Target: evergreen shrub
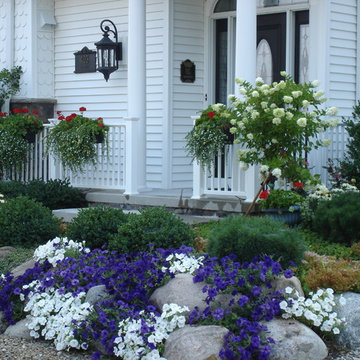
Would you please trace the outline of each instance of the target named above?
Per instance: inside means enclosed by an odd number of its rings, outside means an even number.
[[[281,264],[284,268],[289,266],[293,262],[299,266],[303,258],[306,247],[301,233],[295,229],[286,227],[283,224],[268,217],[255,217],[231,216],[220,221],[210,234],[206,250],[211,256],[215,256],[221,258],[231,254],[235,254],[240,262],[250,262],[254,257],[268,255]]]
[[[82,242],[82,241],[86,241],[86,246],[91,249],[100,248],[104,245],[107,245],[111,236],[117,232],[119,226],[127,221],[127,215],[120,209],[102,206],[96,206],[83,209],[80,209],[78,214],[68,226],[66,236],[70,239]]]
[[[18,246],[27,248],[42,244],[59,235],[60,231],[59,220],[53,215],[51,210],[39,203],[26,197],[20,196],[0,205],[0,246]]]
[[[180,218],[161,207],[155,208],[148,208],[144,210],[140,210],[140,215],[130,214],[127,222],[119,226],[117,234],[114,235],[109,244],[111,250],[129,253],[148,250],[148,244],[152,244],[156,248],[178,248],[183,245],[192,246],[195,238],[195,232]]]
[[[320,202],[314,214],[313,223],[314,230],[326,241],[336,243],[343,243],[349,245],[360,241],[360,223],[359,219],[360,197],[360,193],[356,192],[344,192],[333,196],[331,200],[325,200]]]

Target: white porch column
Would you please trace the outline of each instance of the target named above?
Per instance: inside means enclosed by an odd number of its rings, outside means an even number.
[[[129,123],[127,128],[126,165],[126,177],[125,194],[137,194],[140,188],[145,188],[146,125],[145,114],[145,11],[145,0],[132,0],[128,2],[129,10],[128,17],[129,21],[128,28],[128,117]]]
[[[252,83],[254,83],[256,76],[256,34],[257,30],[256,17],[256,0],[237,0],[236,21],[236,42],[235,65],[235,74],[236,78],[242,78]],[[247,196],[247,200],[252,200],[257,192],[258,179],[257,178],[257,172],[254,167],[250,167],[245,173],[245,191]],[[239,95],[237,86],[235,86],[235,93]]]

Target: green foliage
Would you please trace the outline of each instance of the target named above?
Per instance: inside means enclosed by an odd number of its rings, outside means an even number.
[[[63,180],[57,179],[45,182],[42,180],[36,179],[38,180],[32,180],[28,182],[12,181],[4,182],[0,182],[0,193],[4,194],[5,198],[10,199],[17,197],[21,195],[26,196],[41,203],[45,206],[53,210],[54,209],[71,208],[84,207],[87,203],[81,190],[72,187],[68,179]]]
[[[299,205],[304,201],[304,197],[297,193],[293,191],[289,190],[277,189],[269,191],[269,196],[265,199],[260,199],[258,202],[260,209],[281,209],[283,208],[288,209],[290,206]]]
[[[360,240],[360,223],[359,219],[360,193],[354,192],[344,192],[333,196],[331,200],[325,200],[320,202],[315,212],[313,220],[313,229],[319,234],[328,242],[343,243],[349,245]]]
[[[66,167],[73,171],[79,171],[83,170],[84,166],[88,164],[96,165],[98,156],[96,145],[97,141],[96,139],[97,135],[103,136],[105,142],[103,150],[107,150],[108,143],[107,138],[108,127],[103,125],[103,118],[93,119],[83,116],[82,112],[86,110],[85,108],[80,108],[81,114],[73,114],[66,117],[62,115],[58,119],[62,119],[55,127],[51,128],[50,132],[46,138],[46,149],[54,154],[62,163]]]
[[[50,209],[35,201],[26,197],[20,196],[0,205],[0,246],[10,245],[11,246],[32,247],[36,245],[44,243],[53,238],[59,235],[60,231],[59,221],[54,217]]]
[[[32,248],[24,248],[18,247],[20,248],[16,248],[16,250],[11,252],[0,259],[0,272],[1,274],[5,274],[9,272],[18,266],[25,262],[29,260],[33,257],[34,249]]]
[[[358,252],[360,242],[355,244],[354,243],[353,247],[349,247],[343,244],[337,243],[330,243],[324,240],[316,233],[312,232],[308,230],[302,230],[304,237],[305,242],[309,251],[316,253],[320,255],[330,256],[339,259],[360,260],[360,252]]]
[[[291,261],[298,265],[300,264],[306,247],[301,233],[294,229],[288,228],[278,222],[266,217],[253,217],[236,216],[226,218],[219,223],[210,234],[207,248],[207,252],[212,256],[223,257],[234,253],[240,261],[251,261],[255,256],[267,255],[271,256],[274,260],[279,261],[284,268],[288,267]]]
[[[97,207],[82,209],[79,212],[77,217],[69,224],[66,236],[71,239],[78,241],[86,241],[86,246],[91,249],[100,248],[104,245],[107,245],[110,239],[111,235],[116,234],[119,226],[120,226],[127,221],[127,217],[122,210],[109,207],[97,206]]]
[[[347,180],[351,182],[354,178],[357,185],[360,186],[360,100],[357,105],[353,109],[352,118],[347,119],[343,119],[344,125],[345,123],[345,128],[349,135],[349,140],[347,144],[347,150],[343,161],[340,162],[340,168],[341,176]]]
[[[11,95],[15,95],[19,90],[20,86],[20,78],[23,72],[21,66],[17,66],[9,70],[4,68],[0,72],[0,111],[5,102]]]
[[[140,215],[130,214],[127,222],[119,226],[118,233],[114,235],[109,245],[110,249],[128,253],[140,251],[144,251],[148,249],[148,244],[153,244],[155,248],[177,248],[183,245],[192,246],[195,235],[194,231],[178,217],[162,208],[148,208],[144,210],[140,210]]]
[[[194,225],[194,230],[196,234],[197,237],[200,237],[206,239],[208,238],[211,232],[216,226],[218,223],[218,221],[212,220],[211,221],[204,223],[198,223]]]

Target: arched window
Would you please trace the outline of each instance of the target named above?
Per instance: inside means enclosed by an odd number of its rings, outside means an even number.
[[[236,0],[219,0],[216,5],[214,11],[214,13],[224,12],[231,11],[235,11],[236,9]]]

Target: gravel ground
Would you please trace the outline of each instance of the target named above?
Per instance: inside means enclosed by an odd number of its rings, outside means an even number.
[[[39,340],[30,341],[22,339],[12,338],[2,335],[0,335],[0,360],[90,360],[92,356],[88,353],[74,351],[68,352],[57,352],[52,344],[53,343]],[[324,360],[360,360],[360,349],[350,351],[346,351],[332,347],[329,350],[329,356]],[[290,360],[296,360],[295,358]]]

